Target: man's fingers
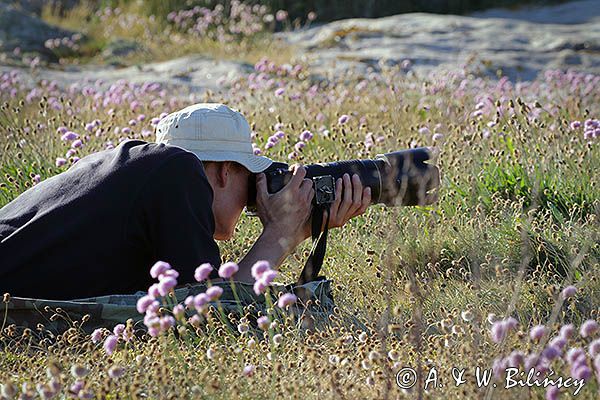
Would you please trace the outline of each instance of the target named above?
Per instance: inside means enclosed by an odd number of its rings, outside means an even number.
[[[344,219],[349,210],[352,203],[352,192],[351,181],[350,177],[347,173],[343,175],[343,197],[337,213],[340,219]]]
[[[358,175],[354,174],[352,177],[352,204],[349,211],[353,214],[360,208],[362,200],[362,195],[363,189],[362,184]]]
[[[292,167],[293,174],[291,180],[288,182],[287,187],[294,188],[299,188],[303,181],[305,176],[306,176],[306,169],[300,164],[294,164]]]
[[[303,179],[300,185],[300,192],[301,198],[303,198],[308,201],[312,201],[312,197],[314,196],[313,182],[309,179]]]
[[[371,187],[367,187],[363,189],[362,198],[361,204],[359,209],[354,213],[353,217],[356,216],[360,215],[365,212],[371,201]]]
[[[256,177],[256,181],[257,197],[260,199],[264,199],[268,197],[268,191],[266,177],[264,173],[258,173]]]

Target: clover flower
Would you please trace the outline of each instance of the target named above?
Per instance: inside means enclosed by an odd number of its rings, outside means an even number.
[[[150,272],[150,276],[155,279],[166,272],[166,271],[171,269],[171,265],[168,263],[162,261],[158,261],[151,267]]]
[[[547,332],[547,328],[543,325],[537,325],[530,329],[530,338],[534,341],[539,341],[546,333]]]
[[[212,286],[206,290],[206,295],[211,299],[209,300],[214,300],[219,299],[223,292],[223,290],[221,287],[217,286]]]
[[[259,328],[263,330],[267,330],[270,322],[268,317],[266,316],[262,316],[257,319],[257,324]]]
[[[253,265],[251,269],[251,273],[255,280],[256,280],[260,279],[263,273],[271,269],[270,264],[268,261],[267,261],[262,260],[258,261]]]
[[[177,284],[177,280],[172,277],[168,276],[158,282],[158,290],[159,294],[163,297],[167,295]]]
[[[593,335],[598,331],[599,327],[598,323],[594,320],[587,320],[581,325],[580,330],[580,334],[584,339]]]

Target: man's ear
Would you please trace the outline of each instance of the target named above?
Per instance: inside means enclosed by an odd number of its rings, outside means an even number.
[[[218,162],[215,166],[215,175],[217,183],[220,188],[225,188],[229,180],[231,173],[231,167],[232,167],[230,162]]]

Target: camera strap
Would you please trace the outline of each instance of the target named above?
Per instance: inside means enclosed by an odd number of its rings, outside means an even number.
[[[330,210],[330,202],[316,207],[314,207],[311,218],[312,236],[313,246],[308,258],[297,282],[297,286],[316,280],[317,278],[323,263],[326,250]],[[326,213],[325,226],[323,232],[320,231],[323,223],[323,214]]]

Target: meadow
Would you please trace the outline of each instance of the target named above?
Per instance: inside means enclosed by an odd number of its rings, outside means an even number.
[[[131,323],[87,335],[79,325],[52,338],[44,326],[23,331],[0,323],[0,399],[21,398],[336,398],[346,399],[479,398],[552,399],[573,397],[576,387],[505,387],[503,368],[512,367],[539,372],[538,379],[561,376],[585,381],[575,398],[596,399],[600,390],[600,181],[600,76],[552,69],[533,82],[516,82],[479,76],[464,69],[422,76],[411,70],[410,65],[386,66],[368,76],[349,74],[330,80],[318,80],[290,48],[270,47],[274,19],[285,24],[286,15],[246,9],[250,16],[237,26],[230,15],[208,27],[200,39],[184,18],[190,18],[196,28],[201,12],[172,14],[169,33],[160,28],[133,34],[154,45],[122,63],[137,63],[195,52],[253,61],[255,71],[216,92],[186,93],[156,84],[106,83],[93,79],[66,87],[40,77],[35,87],[26,86],[23,69],[0,74],[0,207],[39,182],[65,170],[85,155],[116,146],[125,139],[154,140],[153,129],[164,115],[195,102],[223,102],[241,111],[252,124],[256,152],[280,161],[308,163],[372,157],[381,153],[420,146],[435,146],[442,180],[439,202],[433,206],[388,208],[376,204],[342,229],[331,230],[323,272],[332,280],[336,311],[318,331],[302,330],[287,304],[273,304],[269,321],[261,327],[248,326],[249,315],[237,321],[233,331],[209,317],[189,321],[167,300],[163,316],[146,324],[156,330],[142,338],[131,335]],[[98,61],[94,47],[107,32],[131,34],[150,16],[102,8],[89,24],[88,43],[60,56],[64,63]],[[224,260],[236,262],[248,251],[261,229],[258,219],[242,215],[233,240],[220,244]],[[276,282],[294,282],[310,249],[307,240],[280,268]],[[406,366],[419,370],[420,381],[412,388],[400,388],[395,374]],[[493,369],[496,385],[478,387],[474,373],[476,367]],[[433,367],[439,374],[441,386],[423,387]],[[464,367],[466,383],[456,386],[450,370]],[[186,306],[206,316],[207,307],[192,302]],[[234,38],[219,35],[233,26],[240,27]],[[190,46],[172,45],[173,31]],[[74,18],[53,16],[55,23],[72,24]],[[255,31],[243,25],[260,14]],[[361,323],[348,324],[348,315]]]

